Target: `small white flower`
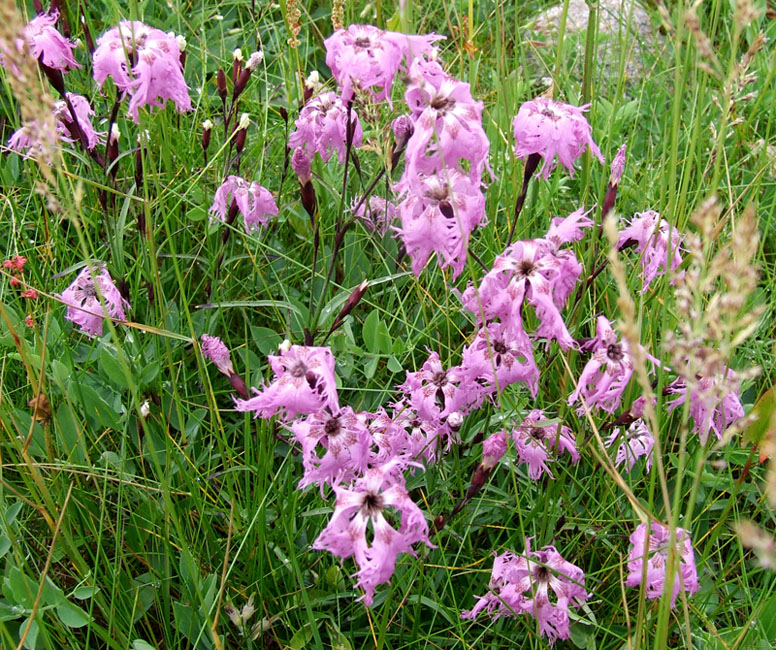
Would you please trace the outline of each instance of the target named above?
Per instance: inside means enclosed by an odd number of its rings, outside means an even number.
[[[310,73],[305,81],[305,87],[315,93],[319,92],[323,86],[320,80],[320,76],[317,70],[315,70]]]
[[[180,52],[184,52],[186,50],[187,44],[186,38],[182,35],[177,35],[175,36]]]
[[[202,124],[202,128],[204,131],[208,131],[212,129],[213,128],[213,124],[211,120],[210,119],[206,119]]]
[[[250,115],[247,113],[242,113],[240,117],[239,125],[238,129],[247,129],[250,125]]]
[[[236,48],[233,52],[233,58],[234,60],[243,61],[243,56],[242,52],[240,48]]]
[[[282,343],[279,345],[279,349],[280,353],[287,353],[290,349],[292,344],[291,343],[289,339],[284,339]]]
[[[121,134],[119,129],[116,123],[114,123],[111,127],[110,138],[111,142],[115,142],[119,140]]]
[[[147,418],[151,411],[150,406],[150,402],[151,401],[147,400],[141,405],[140,409],[140,413],[143,418]]]
[[[246,65],[247,69],[253,70],[258,67],[261,63],[264,57],[264,53],[260,50],[251,54]]]

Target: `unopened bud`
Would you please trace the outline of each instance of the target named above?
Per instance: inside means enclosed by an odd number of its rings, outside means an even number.
[[[202,124],[203,133],[202,134],[201,143],[203,151],[206,153],[208,149],[210,144],[213,125],[212,120],[206,119]]]
[[[447,423],[453,433],[457,433],[460,429],[463,423],[464,418],[461,413],[455,411],[449,414],[447,419]]]
[[[178,46],[181,53],[185,51],[187,46],[187,42],[186,38],[182,35],[176,35],[175,38]]]
[[[297,147],[294,151],[291,160],[291,164],[292,168],[299,178],[299,182],[303,185],[311,180],[311,162],[303,147]]]
[[[217,75],[217,87],[219,96],[224,103],[227,95],[227,91],[225,74],[222,68],[219,68]]]
[[[313,70],[306,79],[304,83],[305,87],[309,89],[313,93],[317,93],[324,87],[320,80],[320,76],[317,70]]]
[[[233,84],[236,84],[238,78],[242,70],[242,66],[243,56],[241,50],[238,48],[233,51],[233,63],[232,78]]]
[[[140,413],[143,418],[147,418],[150,413],[151,409],[150,408],[150,402],[151,401],[148,400],[144,401],[140,408]]]
[[[289,339],[285,339],[279,344],[278,349],[281,354],[284,354],[290,351],[292,345]]]
[[[624,143],[620,148],[611,164],[611,171],[609,183],[612,187],[617,187],[621,180],[624,171],[626,159],[626,146]]]
[[[250,115],[247,113],[242,113],[240,117],[238,128],[245,130],[249,128],[250,124]]]
[[[258,50],[250,55],[246,67],[251,70],[255,70],[261,63],[263,61],[264,55],[262,51]]]

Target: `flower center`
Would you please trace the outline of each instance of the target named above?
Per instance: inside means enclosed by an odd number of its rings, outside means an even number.
[[[518,266],[518,273],[522,276],[529,276],[535,272],[536,268],[535,264],[530,259],[523,259]]]
[[[447,384],[448,380],[446,371],[442,370],[434,374],[431,381],[435,385],[441,388]]]
[[[548,107],[545,107],[541,112],[542,115],[554,121],[560,120],[561,116],[557,114]]]
[[[624,357],[624,355],[621,344],[618,343],[608,344],[606,353],[608,358],[613,361],[617,362],[621,361]]]
[[[549,582],[551,575],[550,571],[547,567],[541,566],[536,569],[534,573],[534,577],[537,582],[544,583]]]
[[[441,114],[444,115],[447,111],[452,110],[455,105],[455,100],[448,97],[444,96],[437,95],[430,101],[429,106]]]
[[[369,492],[365,494],[362,502],[361,511],[367,516],[374,517],[382,512],[383,506],[383,500],[381,495]]]
[[[369,37],[360,37],[355,39],[354,44],[356,48],[366,49],[370,47],[372,43]]]
[[[338,417],[331,417],[326,421],[324,425],[324,429],[325,433],[329,436],[335,436],[339,434],[341,430],[339,419]]]
[[[503,341],[497,341],[494,341],[493,346],[494,351],[498,354],[504,354],[509,350]]]
[[[307,366],[303,362],[299,361],[291,368],[290,372],[292,376],[296,378],[300,378],[305,376],[307,372]]]
[[[529,435],[536,440],[543,440],[546,435],[544,428],[540,427],[531,427],[528,431]]]

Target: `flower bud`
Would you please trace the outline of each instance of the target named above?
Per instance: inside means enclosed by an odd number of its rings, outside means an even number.
[[[225,74],[222,68],[219,68],[217,75],[217,87],[219,96],[224,103],[227,96],[227,90],[226,83]]]

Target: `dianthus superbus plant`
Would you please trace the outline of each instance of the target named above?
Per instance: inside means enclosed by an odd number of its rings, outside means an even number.
[[[771,15],[749,1],[652,7],[652,17],[631,1],[494,4],[289,3],[145,6],[5,6],[0,34],[4,110],[2,155],[4,259],[0,281],[0,565],[0,633],[4,647],[37,648],[578,647],[582,648],[771,647],[775,642],[773,474],[764,464],[773,452],[771,226],[774,210]],[[654,48],[634,67],[634,31]],[[530,35],[555,15],[560,34]],[[599,55],[607,38],[619,45],[618,61]]]

